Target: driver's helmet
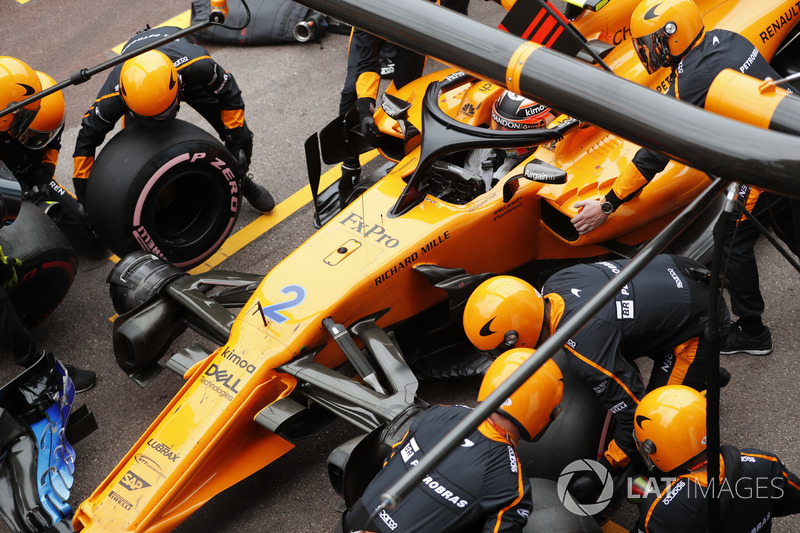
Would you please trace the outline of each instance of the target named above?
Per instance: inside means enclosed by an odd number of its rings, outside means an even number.
[[[493,277],[481,283],[469,297],[464,309],[463,324],[467,336],[473,345],[481,351],[492,353],[499,353],[513,347],[535,348],[543,327],[544,311],[544,301],[541,295],[532,285],[517,277],[502,275]]]
[[[124,101],[129,110],[135,115],[160,120],[174,117],[177,111],[180,86],[178,73],[170,59],[162,52],[155,50],[151,50],[126,61],[121,68],[119,90]]]
[[[65,100],[63,92],[59,90],[42,98],[39,111],[27,130],[18,138],[19,142],[31,149],[42,149],[63,130],[65,118]],[[55,80],[44,72],[35,71],[42,85],[42,90],[48,89],[56,84]]]
[[[542,435],[551,422],[557,418],[561,411],[560,403],[562,399],[564,387],[563,375],[559,367],[551,358],[542,365],[496,409],[500,414],[509,419],[520,429],[523,437],[528,440],[535,440]],[[484,375],[478,394],[478,402],[483,401],[501,385],[534,354],[534,349],[515,348],[505,352],[492,362]]]
[[[643,0],[634,10],[631,17],[631,37],[638,56],[648,73],[652,74],[663,67],[677,65],[683,57],[700,39],[704,32],[704,25],[700,11],[693,0]]]
[[[0,109],[4,109],[15,103],[18,103],[41,91],[41,82],[33,69],[24,62],[10,56],[0,56]],[[13,112],[0,117],[0,132],[5,132],[13,138],[18,138],[29,126],[35,117],[40,107],[40,99],[35,101]]]
[[[706,450],[706,398],[696,390],[684,385],[667,385],[656,389],[645,395],[636,408],[634,418],[634,438],[638,449],[645,463],[650,470],[654,468],[666,473],[690,469],[703,461]]]
[[[510,91],[506,90],[495,102],[492,109],[490,128],[497,130],[510,130],[515,131],[547,127],[555,117],[550,107]],[[536,147],[534,146],[507,150],[507,155],[511,157],[519,157],[527,155],[534,151]]]

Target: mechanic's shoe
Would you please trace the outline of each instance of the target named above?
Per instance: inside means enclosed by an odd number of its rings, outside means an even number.
[[[270,192],[265,188],[259,185],[249,176],[246,175],[242,183],[242,191],[243,195],[253,208],[261,212],[269,212],[275,207],[275,202]]]
[[[727,386],[730,381],[732,376],[728,370],[723,367],[719,367],[719,387],[721,388]]]
[[[95,385],[96,379],[96,374],[92,371],[80,369],[70,365],[64,365],[70,378],[72,379],[76,393],[84,392],[90,389]]]
[[[723,355],[729,355],[739,353],[744,353],[757,356],[762,356],[767,355],[772,352],[773,347],[770,330],[765,326],[763,332],[756,336],[747,335],[738,323],[731,323],[731,328],[724,345],[720,352]]]

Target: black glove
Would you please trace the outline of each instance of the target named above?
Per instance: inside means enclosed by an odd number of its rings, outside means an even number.
[[[375,98],[364,97],[356,100],[356,108],[359,114],[362,134],[372,146],[377,146],[382,135],[374,120],[375,102]]]
[[[78,203],[85,207],[87,179],[73,179],[73,185]]]
[[[243,126],[226,130],[222,137],[222,139],[226,147],[237,160],[242,172],[246,173],[249,169],[251,161],[253,146],[253,134],[245,124]]]

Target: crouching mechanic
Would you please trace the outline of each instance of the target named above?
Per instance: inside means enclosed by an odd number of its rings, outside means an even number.
[[[639,504],[640,516],[632,533],[702,532],[708,531],[708,485],[706,439],[706,398],[700,393],[686,386],[665,386],[648,393],[641,401],[635,412],[635,437],[637,447],[649,469],[661,479],[651,478],[646,485],[643,498]],[[800,479],[788,470],[775,454],[752,448],[739,450],[731,446],[722,446],[720,450],[720,483],[717,489],[720,500],[721,522],[720,530],[729,533],[771,532],[772,518],[800,513]]]
[[[362,496],[343,516],[336,532],[350,533],[355,531],[443,533],[459,531],[520,532],[526,524],[533,505],[530,493],[530,484],[515,453],[519,438],[536,440],[559,413],[564,384],[561,371],[555,362],[548,360],[492,414],[485,420],[431,472],[427,474],[394,509],[378,510],[384,492],[410,469],[471,411],[465,406],[433,406],[418,416],[377,475],[370,483]],[[532,349],[512,349],[498,357],[487,370],[480,387],[477,401],[483,401],[533,354]]]
[[[39,100],[40,107],[35,117],[26,130],[15,138],[7,132],[0,132],[0,158],[7,166],[19,183],[24,186],[26,197],[37,203],[43,199],[48,205],[45,210],[53,216],[50,210],[52,204],[56,203],[65,208],[57,211],[56,219],[63,230],[64,224],[73,225],[83,224],[84,214],[83,209],[74,196],[55,179],[55,171],[61,147],[61,140],[65,119],[65,99],[62,91],[56,91]],[[42,72],[35,71],[43,91],[57,84],[52,77]],[[13,58],[2,58],[3,63]]]
[[[217,132],[227,148],[238,160],[243,179],[240,185],[244,197],[257,211],[266,212],[273,210],[274,200],[270,193],[247,175],[252,156],[253,136],[245,121],[243,100],[240,89],[233,76],[212,59],[206,49],[196,44],[188,37],[182,37],[158,48],[134,57],[115,67],[105,81],[93,105],[83,117],[75,145],[73,182],[78,201],[84,204],[87,180],[90,176],[97,148],[119,120],[124,117],[123,127],[128,120],[146,121],[156,128],[159,122],[176,117],[180,102],[184,101],[202,115]],[[135,35],[123,48],[123,53],[133,50],[178,31],[177,26],[147,29]]]
[[[619,475],[637,453],[633,437],[634,410],[646,391],[668,384],[684,384],[699,390],[705,389],[709,343],[704,334],[708,321],[709,286],[707,282],[708,272],[702,264],[682,256],[658,255],[643,269],[583,327],[563,345],[572,370],[593,388],[601,404],[613,413],[616,423],[614,437],[600,461],[615,475]],[[569,267],[554,274],[544,284],[542,295],[526,281],[510,276],[496,276],[485,281],[477,287],[466,303],[464,314],[465,331],[472,344],[482,351],[505,350],[512,346],[537,347],[553,334],[562,322],[567,321],[624,268],[628,260],[614,260]],[[581,502],[595,501],[602,488],[596,475],[574,476],[570,489]],[[633,360],[644,356],[653,358],[653,368],[647,389]],[[720,297],[718,321],[722,339],[727,333],[729,314],[724,302]],[[728,372],[721,370],[723,384],[729,379]]]

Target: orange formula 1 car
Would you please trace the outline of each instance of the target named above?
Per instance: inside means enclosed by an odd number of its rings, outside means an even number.
[[[531,279],[567,263],[598,258],[610,253],[629,254],[655,235],[710,183],[704,174],[675,163],[593,235],[577,237],[569,221],[575,200],[603,195],[636,149],[631,140],[728,179],[744,179],[772,189],[798,193],[785,178],[797,169],[798,138],[753,128],[662,97],[640,85],[659,87],[667,73],[646,77],[627,39],[605,52],[603,60],[617,76],[480,25],[465,28],[489,39],[497,48],[515,43],[536,67],[540,62],[554,69],[541,83],[528,85],[527,63],[509,77],[506,87],[567,113],[545,128],[526,133],[494,131],[453,119],[486,83],[454,69],[420,82],[405,105],[391,111],[405,140],[415,138],[409,124],[421,131],[420,143],[378,180],[324,223],[319,230],[265,276],[220,271],[193,277],[143,252],[124,257],[111,274],[112,294],[120,316],[114,326],[115,355],[122,369],[142,384],[153,377],[170,343],[189,326],[219,347],[211,351],[193,345],[170,358],[167,366],[185,375],[186,384],[96,490],[76,511],[74,525],[77,531],[170,531],[212,497],[291,450],[293,439],[314,431],[331,412],[369,433],[379,428],[400,431],[414,411],[427,405],[416,397],[417,376],[480,372],[484,355],[465,351],[460,309],[473,287],[492,273],[513,272]],[[769,58],[789,36],[796,17],[781,24],[783,13],[796,9],[791,1],[753,3],[731,0],[714,5],[701,1],[708,27],[725,27],[746,33]],[[540,149],[488,191],[449,158],[463,149],[535,146]],[[699,256],[704,250],[709,219],[693,218],[699,230],[674,243],[673,251]],[[698,121],[699,130],[720,132],[703,150],[682,149],[678,138],[696,139],[694,129],[684,132],[673,123],[682,120]],[[303,0],[309,6],[349,22],[337,4],[359,4],[363,9],[382,9],[382,2]],[[495,63],[485,56],[486,70],[467,69],[499,83]],[[675,121],[659,125],[659,141],[648,124],[668,111]],[[571,72],[590,85],[579,95],[564,75]],[[759,144],[759,156],[731,139],[743,137]],[[423,14],[435,6],[409,0],[409,5]],[[556,90],[548,80],[564,78],[564,89]],[[318,166],[310,160],[312,185],[318,178]],[[584,430],[587,441],[598,437],[594,429]],[[437,22],[447,27],[450,15],[445,13]],[[651,118],[640,107],[652,104]]]

